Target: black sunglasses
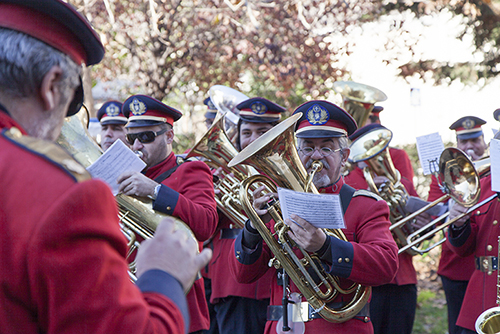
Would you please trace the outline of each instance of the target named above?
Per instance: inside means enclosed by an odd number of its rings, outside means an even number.
[[[127,142],[131,145],[133,145],[136,139],[140,141],[142,143],[149,143],[154,142],[155,138],[160,135],[166,132],[167,132],[168,129],[164,129],[155,133],[154,131],[147,131],[136,133],[128,133],[126,136]]]

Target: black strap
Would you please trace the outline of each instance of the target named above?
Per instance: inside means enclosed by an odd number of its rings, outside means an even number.
[[[176,160],[177,165],[170,169],[164,172],[154,179],[155,182],[160,183],[161,183],[166,179],[173,174],[180,165],[185,162],[181,157],[177,157]]]
[[[345,213],[354,194],[356,190],[352,187],[346,184],[344,184],[341,189],[339,193],[343,212],[345,215]]]

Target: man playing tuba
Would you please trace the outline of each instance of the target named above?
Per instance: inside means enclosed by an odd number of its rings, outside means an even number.
[[[321,193],[332,194],[340,194],[342,203],[349,203],[344,210],[344,217],[346,228],[342,230],[348,241],[341,240],[327,234],[296,215],[290,217],[295,221],[286,220],[291,229],[289,237],[308,252],[315,252],[320,258],[322,266],[332,275],[340,277],[340,285],[345,286],[356,282],[368,286],[384,284],[392,280],[398,267],[397,253],[398,249],[389,231],[389,211],[386,203],[374,194],[364,191],[356,191],[345,184],[341,172],[342,166],[346,163],[349,153],[347,136],[353,133],[357,127],[353,118],[342,109],[328,101],[310,101],[297,108],[293,114],[303,113],[296,126],[299,158],[309,172],[314,161],[322,161],[324,168],[315,175],[313,182]],[[271,285],[271,304],[268,309],[268,316],[265,333],[281,333],[283,311],[282,302],[284,288],[289,299],[295,300],[294,307],[305,311],[298,318],[291,313],[289,317],[295,321],[293,328],[303,326],[306,333],[374,333],[366,304],[360,312],[348,320],[335,323],[323,320],[318,313],[322,310],[314,310],[308,306],[295,282],[290,282],[289,286],[283,287],[282,271],[267,267],[273,255],[249,220],[234,244],[234,254],[230,260],[231,270],[239,282],[252,282],[270,270],[274,273]],[[260,195],[261,187],[254,192],[255,200],[253,204],[257,212],[266,223],[270,220],[266,217],[267,211],[263,207],[270,199],[272,194]],[[349,296],[343,297],[337,297],[326,306],[332,308],[342,308]],[[302,257],[302,253],[295,249],[297,256]],[[310,118],[314,113],[320,117]]]

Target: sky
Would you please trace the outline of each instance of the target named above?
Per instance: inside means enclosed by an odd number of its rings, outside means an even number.
[[[379,23],[371,23],[350,32],[348,38],[355,43],[352,54],[347,59],[345,65],[351,73],[353,81],[369,85],[380,89],[387,95],[388,100],[376,104],[385,107],[380,115],[381,123],[394,132],[391,146],[415,143],[415,137],[438,132],[444,142],[455,142],[455,133],[448,127],[460,117],[471,115],[479,117],[488,122],[482,128],[488,142],[493,136],[493,129],[498,129],[500,125],[493,117],[493,111],[500,107],[500,79],[496,79],[481,89],[477,86],[466,86],[457,81],[448,86],[435,86],[413,77],[408,82],[397,76],[397,65],[387,65],[383,60],[398,55],[402,64],[410,59],[411,55],[404,54],[398,46],[403,42],[396,37],[395,26],[405,28],[408,32],[405,37],[409,39],[421,36],[417,45],[423,59],[432,58],[443,61],[471,61],[475,59],[472,53],[471,42],[472,38],[465,38],[462,42],[453,38],[459,27],[459,21],[446,12],[435,16],[428,16],[420,21],[413,19],[407,14],[399,14],[383,18]],[[419,93],[419,100],[414,94],[412,103],[412,88]]]

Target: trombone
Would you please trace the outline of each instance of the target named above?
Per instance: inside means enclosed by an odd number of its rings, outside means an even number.
[[[443,187],[446,192],[446,194],[428,205],[416,211],[411,215],[391,226],[390,230],[403,225],[410,220],[440,203],[445,201],[451,198],[461,205],[469,209],[464,213],[436,227],[433,227],[436,223],[447,218],[450,212],[448,212],[436,218],[423,227],[408,235],[406,246],[402,247],[398,252],[401,253],[412,247],[416,246],[465,216],[497,197],[497,193],[477,204],[480,193],[479,175],[473,163],[464,152],[457,148],[447,148],[441,153],[439,164],[440,170],[438,179],[443,180]],[[444,237],[436,243],[430,245],[425,249],[418,251],[422,254],[445,242],[446,238]]]

